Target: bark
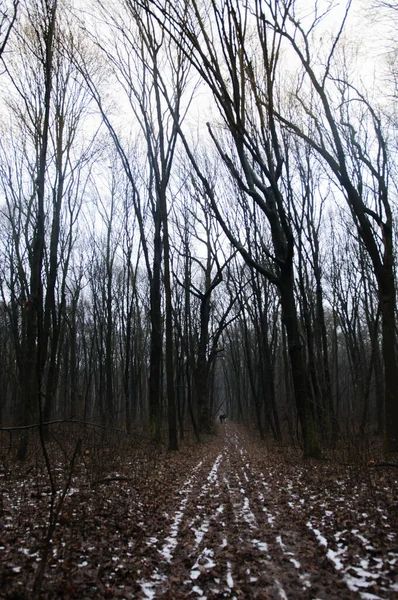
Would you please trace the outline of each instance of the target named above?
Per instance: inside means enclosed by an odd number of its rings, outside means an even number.
[[[280,293],[282,312],[282,320],[286,330],[294,393],[296,409],[301,426],[303,436],[304,452],[304,456],[310,458],[320,458],[321,454],[320,444],[315,421],[313,409],[309,400],[310,396],[304,350],[300,335],[292,284],[292,273],[281,273]]]
[[[211,430],[210,399],[209,394],[209,370],[210,366],[207,358],[208,344],[210,313],[210,294],[208,290],[200,297],[200,331],[196,362],[194,370],[195,394],[197,406],[198,420],[198,428],[201,433],[209,433]]]
[[[392,253],[386,262],[391,264],[388,264],[384,267],[380,276],[379,284],[380,306],[382,317],[382,347],[384,366],[385,403],[385,427],[387,450],[391,452],[398,452],[398,371],[396,331],[396,296],[394,276],[392,265]]]
[[[161,267],[162,253],[161,230],[161,221],[159,208],[157,208],[154,215],[155,232],[154,237],[154,256],[152,274],[150,282],[150,314],[151,326],[150,349],[149,386],[149,422],[150,436],[155,443],[160,443],[161,438],[161,366],[163,353],[162,344],[163,337],[162,332],[161,295]]]
[[[173,322],[172,295],[171,285],[170,262],[170,250],[168,226],[166,198],[164,189],[161,201],[162,218],[163,228],[164,264],[165,311],[166,310],[165,320],[166,336],[166,370],[167,390],[168,412],[169,438],[169,450],[173,451],[177,451],[179,446],[178,441],[178,429],[176,400],[174,376],[174,363]]]
[[[56,21],[57,1],[53,0],[46,7],[45,13],[40,15],[42,28],[35,31],[43,45],[43,56],[41,57],[44,69],[44,94],[42,110],[43,118],[41,129],[36,132],[40,140],[36,169],[35,191],[36,199],[36,208],[35,227],[29,257],[30,274],[29,297],[25,304],[25,314],[26,330],[23,373],[21,373],[23,408],[22,420],[25,421],[35,414],[42,416],[43,396],[42,383],[46,353],[45,338],[43,328],[43,294],[42,273],[45,243],[45,210],[44,205],[48,150],[50,135],[50,121],[53,79],[53,64],[54,40]],[[18,459],[24,459],[27,451],[27,436],[23,434],[18,450]],[[33,27],[39,26],[32,22]]]
[[[369,255],[377,281],[382,323],[382,349],[384,365],[384,396],[386,427],[386,446],[389,451],[398,451],[398,366],[395,310],[396,302],[396,284],[394,276],[393,225],[392,212],[388,194],[388,161],[387,142],[383,135],[381,120],[365,96],[349,82],[339,79],[339,85],[335,91],[341,94],[341,102],[337,108],[332,104],[333,93],[328,92],[329,87],[334,81],[330,68],[350,10],[348,4],[336,38],[332,43],[325,71],[319,76],[315,70],[309,37],[291,13],[289,23],[295,27],[293,34],[285,28],[285,9],[283,8],[283,23],[278,23],[278,16],[272,25],[290,44],[300,61],[313,91],[310,97],[319,100],[320,106],[315,122],[317,135],[303,130],[301,126],[279,114],[280,122],[316,151],[325,162],[344,191],[359,236]],[[353,104],[346,101],[348,92],[355,93],[356,99],[366,111],[372,131],[366,133],[364,141],[359,137],[350,117],[349,107]],[[366,204],[367,196],[363,194],[363,182],[367,177],[374,183],[374,209]],[[374,156],[369,148],[367,139],[374,136],[378,147]],[[307,105],[307,99],[299,98],[299,102],[306,108],[308,115],[312,115],[312,110]],[[343,105],[348,113],[341,113]]]

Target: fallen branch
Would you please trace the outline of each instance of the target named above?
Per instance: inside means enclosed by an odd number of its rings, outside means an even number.
[[[75,419],[62,419],[40,423],[33,424],[22,426],[4,427],[0,427],[0,432],[3,431],[9,432],[18,431],[43,427],[56,424],[77,424],[90,427],[102,429],[115,431],[129,435],[126,431],[122,429],[109,426],[105,426],[90,422],[83,421]]]

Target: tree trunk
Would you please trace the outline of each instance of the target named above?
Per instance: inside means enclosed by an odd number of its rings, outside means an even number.
[[[166,330],[166,370],[168,413],[169,441],[168,449],[172,451],[177,451],[179,446],[178,443],[178,430],[174,376],[173,341],[173,323],[171,286],[170,267],[170,256],[167,211],[165,193],[164,189],[160,202],[162,215],[163,231],[164,265],[165,308],[166,310],[165,322]]]
[[[292,274],[282,272],[280,278],[280,291],[282,311],[282,320],[286,329],[288,345],[288,350],[292,372],[292,376],[296,408],[302,431],[304,448],[304,456],[310,458],[318,458],[322,455],[314,417],[309,398],[309,386],[304,354],[304,349],[301,341],[294,297]]]
[[[392,264],[384,267],[383,273],[383,277],[379,283],[380,302],[380,306],[382,317],[382,349],[384,362],[385,406],[386,442],[387,450],[391,452],[398,452],[398,367],[396,343],[396,330],[395,309],[396,295],[393,269]]]
[[[161,261],[162,253],[161,230],[161,221],[158,207],[157,206],[154,217],[155,226],[153,270],[150,285],[150,310],[151,328],[150,351],[149,384],[149,427],[151,440],[158,444],[161,442],[161,375],[162,349],[162,326],[161,303]]]

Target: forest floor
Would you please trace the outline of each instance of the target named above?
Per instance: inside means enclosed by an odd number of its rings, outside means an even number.
[[[203,444],[186,444],[179,453],[156,452],[149,446],[138,444],[133,448],[84,442],[69,483],[66,464],[71,464],[71,453],[64,452],[65,465],[53,461],[53,473],[60,490],[53,497],[55,508],[60,508],[51,542],[40,597],[48,599],[76,598],[199,599],[228,598],[232,599],[331,600],[358,599],[369,600],[398,598],[398,469],[379,466],[371,460],[347,460],[344,453],[318,461],[303,460],[298,451],[287,447],[264,444],[245,428],[228,422]],[[18,466],[4,455],[0,468],[0,599],[29,600],[47,532],[51,491],[38,446],[27,463]]]

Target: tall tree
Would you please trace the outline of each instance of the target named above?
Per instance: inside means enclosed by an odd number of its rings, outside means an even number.
[[[145,186],[153,221],[153,256],[152,267],[149,262],[149,249],[143,227],[142,212],[138,218],[141,231],[141,240],[150,281],[151,297],[151,352],[149,384],[150,419],[153,439],[160,440],[161,396],[161,370],[163,346],[163,332],[161,307],[162,293],[162,264],[165,300],[166,370],[167,399],[169,430],[169,449],[178,449],[177,425],[174,380],[172,306],[168,212],[168,192],[177,139],[178,126],[187,108],[181,104],[188,74],[187,64],[182,53],[173,50],[165,37],[163,29],[158,27],[155,21],[135,3],[121,0],[115,9],[114,3],[98,2],[102,16],[110,25],[111,36],[106,43],[98,37],[96,43],[104,52],[114,68],[115,73],[126,93],[134,116],[144,138],[147,158]],[[120,152],[127,174],[132,173],[122,141],[106,114],[102,113]],[[168,109],[168,103],[173,106],[173,118]],[[137,183],[130,178],[133,187],[137,192]],[[102,105],[98,93],[94,91],[97,101]]]
[[[50,136],[53,84],[54,52],[56,29],[57,0],[43,4],[34,1],[26,3],[18,41],[20,51],[18,58],[25,67],[21,73],[21,62],[14,66],[6,65],[7,72],[17,93],[20,109],[15,105],[22,122],[26,122],[29,140],[34,153],[33,163],[30,169],[31,179],[30,197],[26,198],[30,222],[28,226],[31,230],[32,240],[28,247],[27,271],[20,263],[18,272],[22,275],[21,286],[21,293],[25,295],[23,302],[23,338],[19,345],[19,364],[23,403],[21,414],[22,422],[43,409],[44,401],[42,383],[47,352],[44,316],[44,300],[42,274],[44,263],[45,241],[45,202],[46,182]],[[19,450],[19,457],[24,459],[27,449],[27,437],[24,435]],[[9,203],[9,214],[13,215],[12,194],[7,194]],[[29,88],[33,83],[33,91]]]
[[[295,115],[301,115],[303,110],[309,119],[303,122],[289,114],[278,114],[279,121],[287,128],[315,150],[324,162],[343,191],[360,238],[369,255],[377,282],[382,322],[386,427],[386,439],[389,450],[398,452],[398,364],[396,326],[396,286],[394,270],[393,212],[389,196],[389,166],[390,158],[386,131],[380,114],[368,99],[350,80],[347,66],[335,60],[351,5],[349,1],[338,30],[327,49],[319,55],[314,38],[314,32],[324,17],[316,9],[309,21],[302,22],[294,12],[294,3],[281,0],[276,3],[265,3],[258,6],[261,19],[288,43],[298,59],[302,69],[296,91]]]
[[[82,81],[63,51],[66,40],[58,22],[58,5],[56,1],[42,3],[33,1],[22,4],[16,35],[12,41],[14,52],[5,65],[9,81],[7,105],[14,117],[9,134],[13,136],[14,144],[8,146],[3,138],[1,182],[5,193],[7,218],[12,232],[14,248],[9,283],[11,299],[9,313],[14,334],[13,340],[16,348],[21,390],[21,422],[32,421],[39,413],[45,421],[51,412],[58,382],[60,354],[65,326],[66,285],[71,253],[75,239],[75,225],[81,206],[81,200],[92,150],[91,144],[78,138],[78,126],[84,119],[89,101]],[[26,438],[19,451],[22,457],[26,450]]]
[[[253,256],[249,244],[241,241],[239,232],[226,219],[212,189],[187,143],[185,145],[211,203],[212,208],[227,237],[247,262],[277,286],[281,301],[282,316],[287,335],[297,411],[302,429],[305,456],[320,456],[320,446],[316,428],[303,346],[294,292],[294,272],[293,268],[294,234],[289,221],[288,210],[280,185],[284,159],[275,111],[277,99],[276,80],[280,57],[280,35],[267,25],[259,13],[252,22],[253,9],[234,0],[227,0],[221,4],[211,1],[205,4],[190,0],[174,3],[152,1],[148,3],[151,10],[162,21],[161,15],[167,14],[167,27],[177,46],[182,49],[212,93],[222,118],[222,124],[208,125],[208,132],[238,190],[244,195],[244,210],[252,210],[252,219],[265,219],[272,242],[272,247],[261,246],[265,257],[272,258],[272,269],[267,268]],[[225,140],[220,139],[220,127],[226,132]]]

